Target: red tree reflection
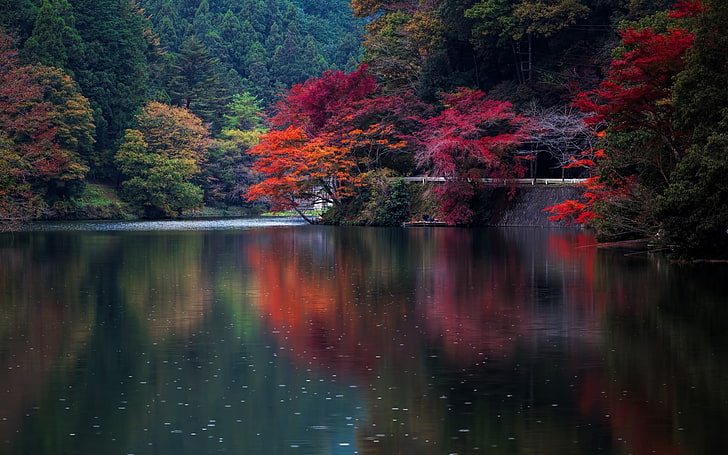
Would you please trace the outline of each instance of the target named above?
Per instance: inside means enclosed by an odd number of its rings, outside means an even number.
[[[512,352],[520,338],[531,329],[529,279],[517,250],[491,251],[487,254],[478,254],[474,242],[474,237],[462,229],[438,230],[424,247],[428,266],[419,278],[417,288],[417,309],[430,341],[441,345],[448,358],[460,364],[470,364],[489,357],[503,356]]]
[[[337,251],[331,251],[332,257],[323,257],[336,267],[315,261],[316,239],[308,244],[294,243],[288,236],[273,232],[268,243],[250,245],[246,252],[249,263],[253,266],[259,291],[255,302],[264,316],[270,333],[274,334],[279,343],[289,351],[289,355],[300,365],[310,365],[341,372],[353,372],[366,375],[376,362],[376,340],[368,327],[367,320],[359,315],[353,290],[356,283],[348,276],[350,267]]]
[[[363,234],[332,240],[332,236],[290,237],[286,231],[274,231],[262,242],[248,245],[245,253],[254,270],[257,292],[256,300],[272,334],[302,362],[321,365],[327,368],[352,368],[366,372],[384,358],[392,362],[415,356],[426,346],[440,349],[450,361],[463,365],[510,354],[522,338],[533,334],[538,315],[533,308],[538,274],[557,261],[576,264],[561,268],[559,273],[577,274],[586,284],[566,290],[570,301],[591,303],[593,288],[593,251],[566,252],[569,244],[574,248],[573,238],[535,253],[528,249],[493,247],[484,239],[465,229],[442,229],[409,234],[402,255],[371,253],[382,245],[371,245]],[[590,237],[584,236],[576,241],[588,242]]]
[[[638,386],[626,396],[605,387],[613,382],[613,373],[602,367],[605,349],[613,349],[619,342],[605,338],[609,317],[641,307],[634,302],[645,296],[635,289],[635,283],[645,278],[626,269],[629,276],[615,277],[610,266],[611,255],[598,252],[590,235],[582,231],[483,231],[450,228],[413,230],[392,243],[382,244],[373,239],[377,230],[364,230],[348,235],[346,230],[323,233],[314,229],[307,236],[280,229],[246,246],[244,253],[252,267],[256,303],[271,334],[298,365],[327,373],[354,376],[356,381],[376,385],[367,405],[372,416],[381,422],[394,419],[391,409],[400,409],[399,402],[422,411],[406,431],[435,438],[447,437],[437,429],[443,412],[439,399],[431,396],[427,356],[434,352],[441,358],[437,361],[473,372],[493,359],[516,359],[517,350],[551,346],[554,336],[560,348],[569,351],[564,377],[573,378],[578,410],[587,421],[607,419],[614,441],[638,453],[680,454],[671,437],[671,405],[657,406],[658,400],[644,401],[651,393]],[[395,391],[389,398],[381,390]],[[492,242],[485,234],[500,237]],[[383,394],[388,402],[381,407]],[[393,376],[391,365],[398,365]]]
[[[580,410],[584,415],[606,420],[610,428],[614,442],[628,448],[625,453],[672,455],[680,455],[686,453],[677,446],[673,436],[672,420],[668,406],[647,402],[641,393],[615,390],[606,383],[604,378],[593,371],[585,377],[581,386]]]

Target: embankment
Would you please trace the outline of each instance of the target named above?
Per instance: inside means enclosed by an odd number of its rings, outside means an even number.
[[[498,202],[494,205],[491,215],[491,224],[497,226],[557,227],[561,224],[549,220],[550,212],[544,212],[544,208],[555,205],[570,199],[579,199],[584,192],[584,187],[580,186],[558,185],[534,185],[532,186],[519,186],[515,196],[509,199],[505,188],[495,191],[493,195]]]

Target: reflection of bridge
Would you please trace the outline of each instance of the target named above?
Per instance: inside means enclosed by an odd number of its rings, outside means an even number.
[[[588,179],[578,178],[532,178],[510,179],[485,178],[479,180],[490,185],[505,186],[510,184],[525,185],[576,185],[583,184]],[[423,183],[433,183],[446,181],[446,177],[434,177],[420,176],[418,177],[402,177],[403,180],[412,182]]]

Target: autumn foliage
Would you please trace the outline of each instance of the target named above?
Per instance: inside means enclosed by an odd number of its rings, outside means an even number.
[[[65,185],[84,179],[87,169],[79,153],[84,142],[89,144],[93,141],[89,131],[93,126],[87,101],[75,90],[69,78],[56,69],[41,65],[24,65],[19,61],[17,52],[9,36],[0,33],[0,224],[11,226],[25,218],[34,217],[49,208],[43,197],[54,189],[54,182],[61,182]]]
[[[668,218],[679,221],[685,206],[704,207],[718,191],[709,186],[689,204],[683,201],[698,165],[700,176],[722,174],[722,163],[706,163],[715,154],[695,155],[697,145],[714,147],[722,133],[725,81],[725,1],[689,0],[660,1],[506,0],[444,1],[354,0],[350,2],[306,2],[300,9],[291,0],[257,1],[230,9],[205,2],[198,9],[160,0],[125,3],[66,0],[28,7],[33,1],[8,1],[1,25],[17,34],[21,59],[7,35],[0,44],[0,218],[21,220],[46,215],[86,216],[81,197],[87,178],[109,186],[121,184],[126,200],[146,215],[174,216],[191,207],[233,204],[253,213],[267,201],[275,209],[333,208],[328,223],[399,224],[403,214],[418,218],[426,213],[456,225],[489,222],[490,192],[482,183],[504,182],[514,196],[513,177],[591,176],[585,197],[551,208],[555,220],[597,225],[616,221],[616,234],[670,237],[684,244],[685,233],[668,236]],[[190,153],[190,119],[180,114],[170,124],[164,115],[145,125],[136,115],[160,100],[190,108],[215,138],[209,151]],[[715,237],[720,201],[693,218],[706,229],[705,238]],[[441,178],[445,182],[416,187],[396,178],[425,175]],[[374,220],[395,205],[398,216]],[[659,202],[670,187],[671,204]],[[264,126],[261,112],[270,113]]]
[[[284,130],[273,130],[263,136],[261,142],[249,152],[258,158],[253,168],[267,177],[263,181],[251,187],[247,193],[248,200],[265,198],[271,203],[273,211],[296,209],[303,215],[302,206],[312,207],[318,204],[340,204],[343,198],[352,195],[354,187],[360,180],[354,171],[356,164],[344,148],[328,145],[320,139],[310,139],[302,129],[291,126]]]
[[[369,97],[378,89],[375,80],[367,72],[367,67],[363,65],[355,71],[349,74],[339,71],[328,71],[319,78],[311,79],[304,83],[295,85],[288,91],[285,97],[276,105],[276,114],[271,119],[271,123],[274,128],[284,128],[288,126],[297,126],[303,128],[311,136],[318,134],[327,126],[331,127],[332,120],[340,115],[342,109],[347,109],[353,104]]]
[[[489,100],[482,91],[464,89],[442,96],[443,107],[438,114],[407,91],[384,96],[363,64],[357,71],[347,74],[340,72],[328,72],[321,77],[293,87],[279,105],[270,122],[274,129],[263,136],[260,144],[250,152],[259,159],[253,167],[263,175],[263,181],[248,190],[247,199],[268,199],[275,209],[297,209],[305,201],[309,204],[321,202],[344,209],[344,203],[365,180],[365,173],[386,167],[405,173],[414,166],[431,175],[446,178],[446,184],[436,189],[440,204],[441,215],[451,224],[463,224],[472,221],[473,211],[468,207],[480,178],[509,178],[521,175],[526,169],[512,152],[529,134],[530,124],[526,117],[516,114],[511,103]]]
[[[608,80],[601,83],[598,89],[579,95],[576,104],[583,110],[594,114],[586,120],[591,125],[607,122],[613,130],[640,130],[649,132],[652,138],[645,143],[646,149],[642,159],[654,166],[666,177],[669,172],[669,166],[679,160],[681,154],[680,133],[673,129],[674,108],[671,101],[674,78],[684,67],[685,52],[693,45],[694,35],[684,29],[672,28],[661,34],[650,28],[639,30],[630,27],[620,33],[623,45],[627,50],[621,58],[612,62]]]
[[[137,117],[138,128],[127,130],[120,148],[114,161],[123,175],[122,196],[145,217],[167,217],[179,215],[182,211],[202,206],[202,190],[194,181],[200,171],[200,164],[204,161],[210,140],[208,130],[199,118],[185,108],[169,106],[158,102],[149,102]]]
[[[251,187],[245,196],[249,200],[263,199],[271,203],[273,210],[292,209],[304,213],[305,209],[317,206],[335,206],[344,216],[346,211],[345,201],[356,194],[357,190],[363,183],[365,174],[386,164],[392,167],[407,167],[400,162],[408,160],[401,151],[407,147],[406,133],[418,120],[410,118],[414,109],[423,109],[414,98],[406,95],[379,96],[377,84],[367,71],[367,67],[363,65],[350,74],[338,71],[327,72],[322,77],[294,86],[278,104],[276,114],[269,120],[273,129],[261,136],[261,142],[249,152],[258,159],[252,167],[263,177],[260,183]]]
[[[247,199],[268,199],[275,210],[297,209],[304,204],[324,203],[335,206],[344,213],[346,199],[355,195],[357,187],[363,185],[365,173],[386,167],[405,172],[415,164],[405,162],[413,157],[417,166],[431,175],[445,178],[447,183],[436,189],[443,218],[451,224],[471,223],[473,214],[469,204],[481,179],[490,177],[506,179],[521,175],[526,169],[512,152],[529,134],[530,122],[515,112],[511,103],[489,100],[482,91],[464,89],[442,96],[444,108],[436,115],[407,91],[383,96],[364,65],[353,73],[329,72],[323,76],[292,88],[285,99],[279,103],[277,113],[270,121],[274,129],[263,136],[260,144],[250,152],[258,158],[254,168],[263,175],[263,181],[248,191]]]
[[[599,213],[609,212],[611,229],[616,236],[627,233],[647,235],[654,234],[657,228],[652,213],[651,200],[670,183],[672,172],[683,157],[688,146],[687,134],[675,127],[674,85],[677,75],[684,71],[686,54],[694,43],[694,33],[683,27],[682,19],[695,16],[705,9],[699,1],[680,1],[667,16],[662,31],[652,26],[640,27],[631,26],[620,31],[621,44],[618,49],[620,56],[612,61],[607,79],[595,89],[578,95],[575,105],[590,115],[584,120],[601,133],[598,160],[590,163],[599,176],[587,182],[587,190],[581,201],[571,200],[545,210],[553,212],[552,220],[579,223],[589,222],[602,217]]]
[[[520,159],[511,152],[528,137],[531,126],[527,118],[515,113],[511,104],[507,102],[488,100],[482,91],[461,89],[455,93],[444,95],[442,101],[445,109],[437,116],[424,120],[424,129],[416,134],[421,147],[417,155],[418,164],[432,175],[445,178],[445,184],[436,190],[440,203],[443,218],[450,224],[466,224],[472,220],[473,212],[468,205],[482,178],[508,179],[522,176],[526,169]]]

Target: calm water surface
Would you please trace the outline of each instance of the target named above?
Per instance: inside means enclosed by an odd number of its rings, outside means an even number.
[[[5,454],[419,454],[719,454],[728,451],[728,268],[719,264],[676,266],[662,260],[596,249],[588,232],[573,230],[420,228],[337,228],[301,225],[297,220],[230,220],[156,223],[75,223],[36,226],[29,232],[0,235],[0,453]]]

